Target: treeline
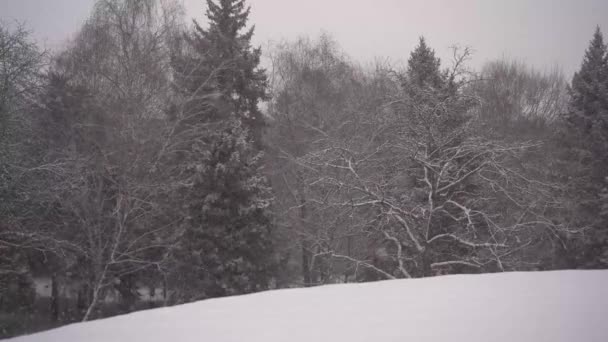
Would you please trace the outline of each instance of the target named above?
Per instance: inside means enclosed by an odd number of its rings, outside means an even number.
[[[260,66],[262,51],[251,44],[254,26],[247,22],[250,10],[244,0],[207,0],[206,24],[185,25],[183,8],[169,0],[99,0],[87,22],[64,50],[53,54],[39,50],[24,27],[3,27],[0,32],[0,337],[78,320],[86,320],[139,309],[146,305],[166,305],[277,288],[463,273],[607,267],[608,255],[608,54],[598,27],[580,69],[569,84],[558,70],[539,72],[519,62],[497,61],[486,64],[480,71],[469,70],[470,50],[454,48],[452,60],[442,63],[422,37],[402,70],[378,63],[365,68],[349,59],[329,36],[281,43],[264,52],[270,62],[267,71]],[[50,279],[49,299],[43,302],[34,291],[37,278]]]

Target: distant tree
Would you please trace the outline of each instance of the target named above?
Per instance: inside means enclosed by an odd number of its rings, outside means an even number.
[[[508,142],[489,138],[479,133],[479,122],[475,108],[478,102],[463,90],[469,79],[462,63],[469,52],[458,53],[451,68],[443,72],[436,66],[437,60],[422,41],[410,60],[416,61],[400,79],[402,86],[399,92],[389,92],[377,111],[354,112],[338,126],[313,142],[308,152],[294,161],[305,170],[304,184],[310,184],[309,201],[336,215],[326,221],[334,223],[343,217],[351,219],[350,228],[360,234],[375,253],[371,255],[357,253],[345,254],[342,249],[332,246],[324,253],[352,263],[358,269],[368,269],[385,278],[418,277],[442,273],[481,272],[532,269],[540,266],[541,254],[533,252],[544,246],[546,235],[570,230],[567,225],[551,220],[553,214],[561,209],[558,186],[538,178],[523,157],[538,144],[527,142]]]
[[[246,29],[251,7],[246,7],[245,0],[221,0],[217,3],[212,0],[207,0],[207,10],[206,14],[209,24],[206,29],[200,26],[198,22],[194,21],[194,30],[186,37],[191,49],[191,53],[188,57],[189,62],[185,68],[189,70],[187,82],[190,92],[196,90],[201,84],[205,84],[220,92],[225,103],[231,107],[228,113],[233,113],[240,118],[259,148],[265,123],[263,115],[258,107],[259,102],[267,99],[266,87],[267,83],[265,70],[259,67],[261,52],[261,48],[252,48],[251,39],[254,33],[254,27]]]
[[[38,218],[40,206],[38,199],[32,196],[31,188],[33,181],[32,174],[26,171],[32,166],[37,164],[40,150],[31,150],[35,138],[32,134],[32,117],[30,113],[43,80],[41,71],[45,61],[45,54],[34,42],[30,33],[25,27],[18,25],[11,27],[0,23],[0,310],[20,310],[30,304],[31,280],[30,258],[38,249],[42,250],[43,245],[25,227],[41,222]],[[16,284],[18,289],[7,293],[9,287],[14,288]]]
[[[420,89],[423,90],[430,88],[441,88],[445,82],[440,69],[441,62],[439,58],[435,56],[435,52],[427,45],[424,37],[420,37],[418,46],[412,51],[408,60],[407,77],[407,83]]]
[[[284,269],[289,271],[284,276],[299,284],[310,286],[337,281],[352,276],[354,268],[348,263],[331,257],[330,251],[347,253],[348,245],[354,250],[364,253],[358,232],[348,231],[350,222],[347,216],[336,218],[336,211],[316,201],[325,190],[310,186],[308,170],[295,161],[316,149],[331,143],[330,137],[341,133],[340,126],[354,119],[355,113],[367,112],[372,115],[374,102],[384,95],[375,82],[380,80],[382,72],[366,74],[350,62],[332,38],[324,34],[316,40],[301,38],[293,42],[284,42],[271,49],[272,73],[270,77],[273,98],[269,105],[270,127],[267,136],[273,186],[277,199],[273,207],[278,214],[278,228],[282,235],[283,242],[280,247],[284,257]]]
[[[578,219],[581,224],[585,224],[592,228],[587,235],[588,244],[579,248],[575,257],[576,264],[588,267],[608,267],[608,218],[606,214],[606,195],[608,187],[608,54],[602,33],[598,26],[587,49],[580,69],[573,77],[570,92],[571,97],[569,110],[566,116],[565,141],[567,149],[567,165],[570,169],[570,180],[571,188],[578,204]]]
[[[560,119],[567,110],[568,100],[567,83],[559,69],[555,68],[547,71],[538,71],[522,62],[505,60],[488,62],[466,87],[465,93],[479,99],[480,105],[476,107],[479,134],[489,139],[498,139],[506,142],[515,143],[534,141],[536,146],[526,151],[517,162],[509,167],[517,167],[521,162],[525,163],[528,174],[533,175],[535,180],[554,185],[552,196],[561,202],[561,209],[553,212],[548,216],[554,221],[566,225],[572,224],[579,227],[572,219],[575,211],[566,190],[565,171],[568,167],[560,161],[562,134],[556,134],[560,123]],[[569,248],[565,241],[579,241],[581,235],[548,233],[543,237],[544,242],[535,250],[542,262],[539,268],[550,269],[570,267],[564,257]]]
[[[566,112],[568,99],[567,88],[567,82],[559,69],[555,68],[547,72],[542,72],[528,66],[522,62],[505,60],[491,61],[484,65],[476,81],[471,84],[469,89],[473,95],[479,97],[481,104],[479,108],[480,116],[489,133],[506,137],[511,136],[517,139],[526,139],[533,136],[546,135],[550,131],[549,127],[554,124],[557,119]]]

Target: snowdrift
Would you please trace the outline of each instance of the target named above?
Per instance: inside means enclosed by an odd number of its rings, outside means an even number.
[[[45,332],[8,340],[14,342],[140,342],[301,342],[336,341],[355,342],[454,341],[535,342],[541,341],[562,342],[608,342],[608,271],[560,271],[552,272],[448,276],[422,279],[387,281],[363,284],[333,285],[314,288],[272,291],[256,294],[209,300],[178,306],[139,312],[127,315],[72,325]]]

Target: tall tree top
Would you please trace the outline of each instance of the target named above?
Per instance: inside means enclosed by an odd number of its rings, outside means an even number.
[[[218,44],[227,43],[238,41],[246,45],[240,48],[248,48],[250,40],[254,31],[254,26],[241,35],[240,32],[246,28],[247,23],[250,12],[250,6],[245,7],[245,0],[220,0],[218,4],[211,0],[207,0],[207,8],[206,15],[209,21],[209,28],[205,30],[195,21],[196,35],[207,40],[212,43]]]
[[[415,49],[410,55],[408,62],[408,67],[407,74],[410,84],[421,87],[430,86],[434,88],[438,88],[443,84],[440,69],[440,59],[435,56],[434,50],[427,46],[426,42],[424,37],[420,37],[418,46]]]
[[[608,111],[608,54],[606,44],[604,43],[603,36],[598,26],[586,51],[580,70],[573,77],[571,89],[572,102],[571,103],[573,111],[579,111],[578,115],[590,116],[595,116],[602,111]]]
[[[581,72],[586,71],[595,71],[593,70],[601,71],[596,67],[605,66],[607,61],[606,58],[607,48],[604,42],[602,33],[599,26],[597,26],[592,39],[588,48],[585,53],[584,60],[581,68]]]
[[[259,67],[261,52],[260,48],[251,48],[251,41],[254,31],[254,27],[247,29],[247,23],[251,8],[245,4],[245,0],[207,0],[207,10],[206,14],[209,23],[207,28],[203,28],[195,21],[194,30],[189,41],[196,52],[197,58],[202,59],[200,65],[213,75],[214,83],[222,94],[225,102],[231,105],[237,117],[239,117],[251,134],[252,138],[257,142],[261,142],[262,130],[265,124],[264,118],[258,107],[258,102],[267,98],[267,80],[264,69]],[[208,75],[202,77],[203,82]]]
[[[206,13],[208,18],[214,23],[216,23],[223,32],[231,31],[235,34],[246,26],[249,14],[250,14],[250,6],[245,7],[245,3],[244,0],[220,0],[219,4],[215,4],[212,0],[207,0],[208,8]]]

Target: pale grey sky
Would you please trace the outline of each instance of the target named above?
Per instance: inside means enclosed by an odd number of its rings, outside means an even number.
[[[376,57],[387,57],[393,61],[404,60],[415,45],[419,36],[424,35],[430,44],[444,60],[449,56],[449,46],[456,44],[472,47],[476,52],[472,66],[478,66],[488,59],[507,57],[520,59],[538,67],[551,67],[557,64],[569,75],[577,69],[596,25],[600,25],[608,36],[608,0],[248,0],[252,8],[251,23],[256,25],[255,44],[264,45],[270,40],[290,39],[302,35],[316,36],[322,31],[332,34],[346,52],[358,61],[365,62],[371,61]],[[36,37],[52,48],[59,46],[76,31],[89,14],[94,0],[0,0],[0,19],[23,21],[34,30]],[[183,0],[188,17],[194,17],[204,24],[204,0]]]

